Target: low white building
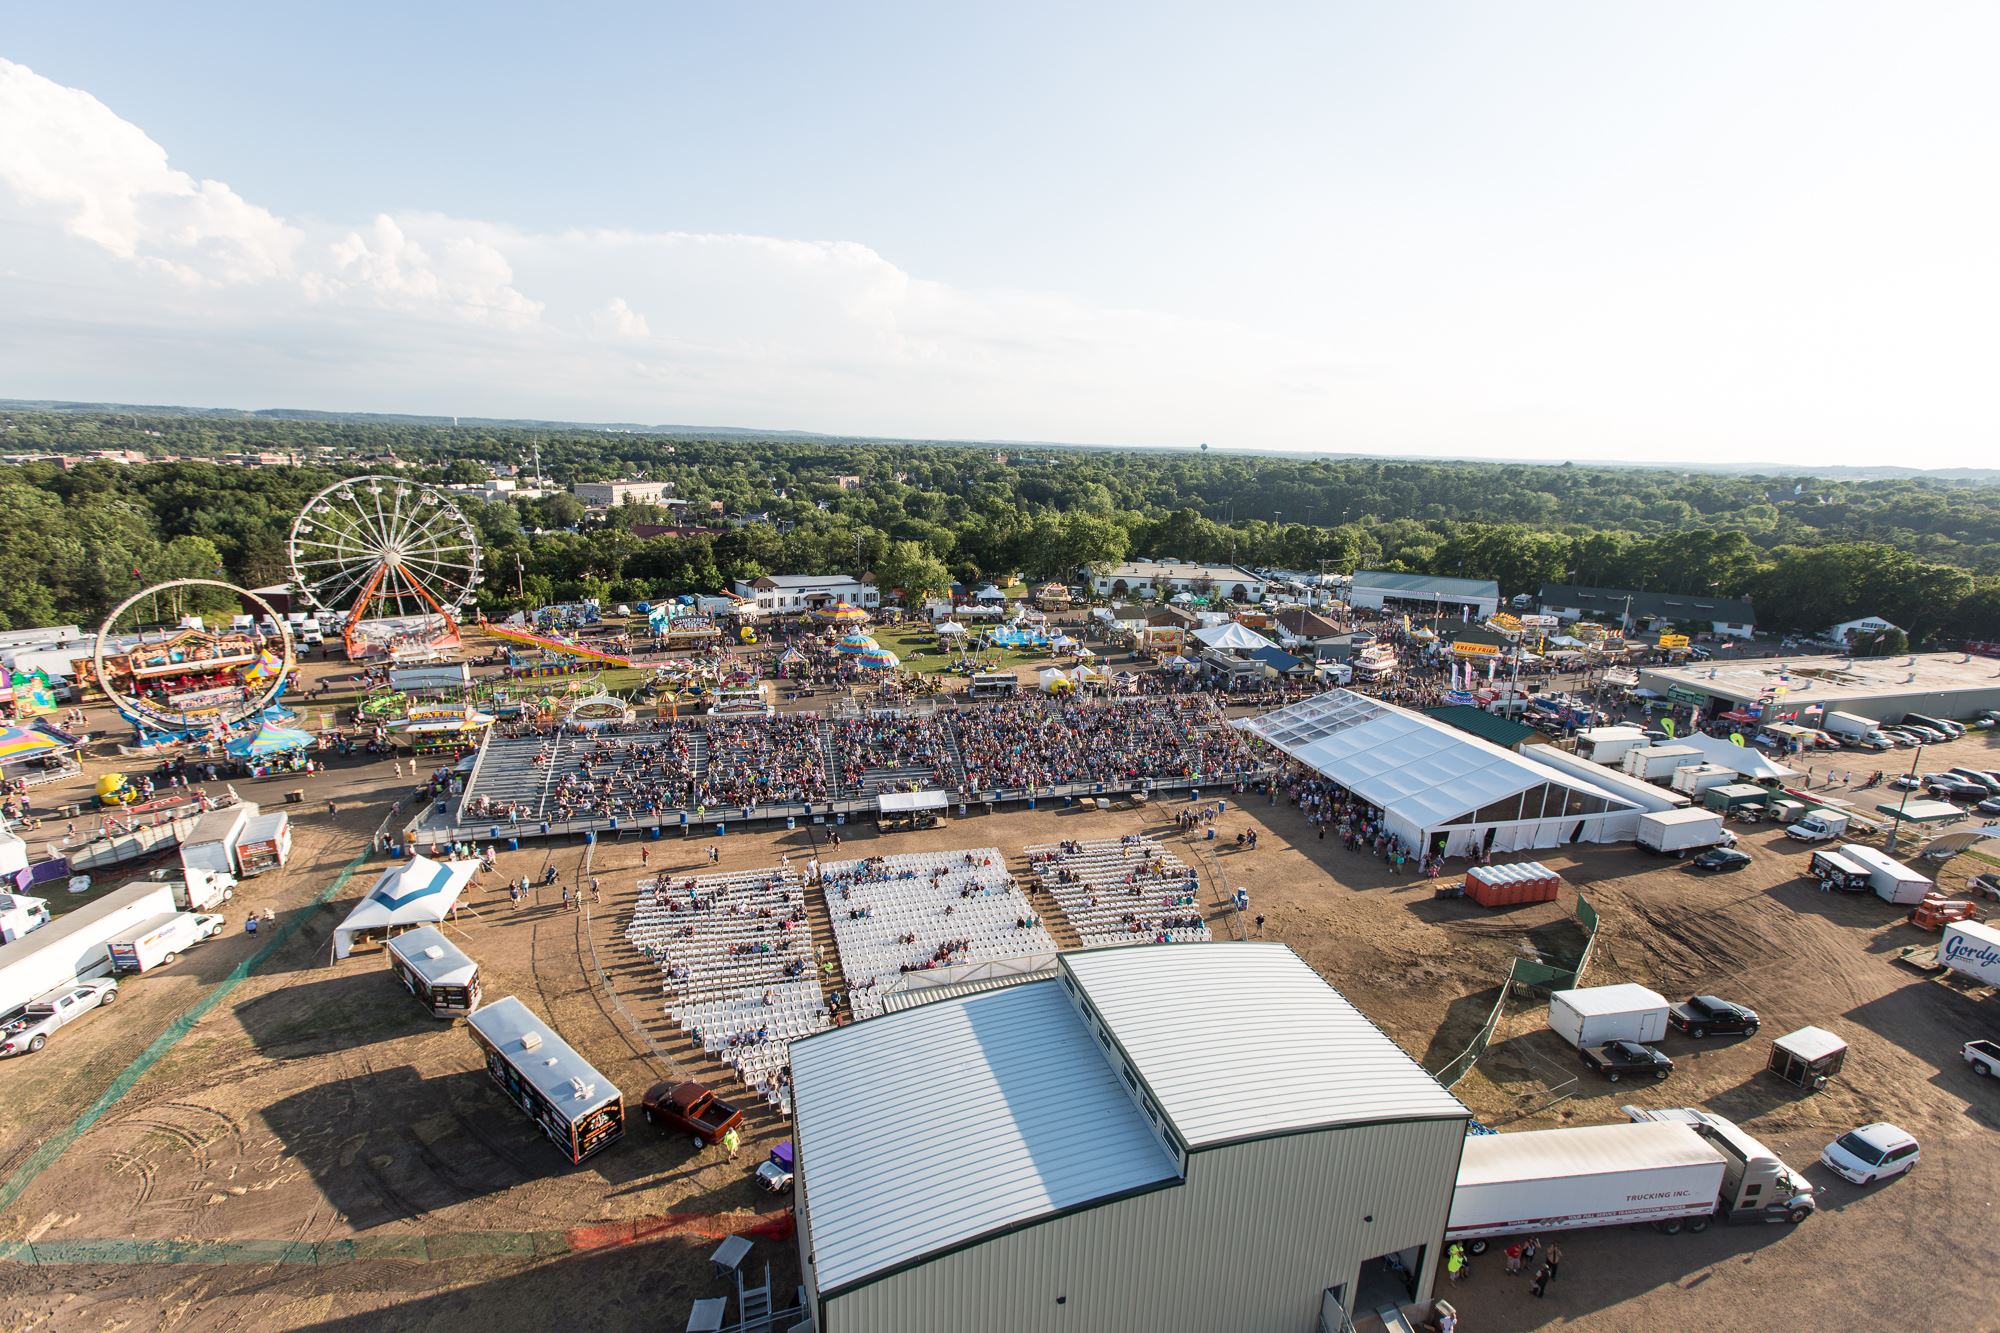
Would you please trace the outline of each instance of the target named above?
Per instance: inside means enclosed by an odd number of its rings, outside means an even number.
[[[1098,596],[1165,597],[1184,592],[1199,596],[1211,594],[1251,604],[1263,600],[1268,582],[1249,570],[1235,564],[1206,564],[1141,560],[1127,562],[1093,575],[1092,586]]]
[[[796,1234],[811,1317],[817,1333],[913,1333],[945,1328],[973,1333],[1153,1333],[1164,1328],[1298,1332],[1344,1327],[1343,1314],[1430,1298],[1469,1115],[1464,1106],[1282,943],[1248,941],[1111,947],[1059,954],[1053,974],[977,991],[947,985],[945,996],[793,1043]]]
[[[880,591],[872,582],[847,576],[773,575],[734,585],[737,594],[754,601],[758,612],[764,615],[796,614],[840,602],[845,602],[868,610],[880,606]]]

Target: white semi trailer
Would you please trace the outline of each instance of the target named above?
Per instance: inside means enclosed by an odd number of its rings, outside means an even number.
[[[92,903],[55,917],[49,924],[0,947],[0,1013],[10,1013],[48,992],[77,979],[104,975],[112,969],[107,944],[130,933],[135,926],[175,910],[173,890],[167,883],[142,881],[119,888]]]
[[[1811,1186],[1769,1151],[1730,1122],[1697,1110],[1625,1110],[1634,1123],[1476,1136],[1467,1138],[1445,1237],[1478,1253],[1492,1237],[1579,1228],[1646,1223],[1668,1233],[1704,1230],[1712,1220],[1800,1222],[1817,1207]]]

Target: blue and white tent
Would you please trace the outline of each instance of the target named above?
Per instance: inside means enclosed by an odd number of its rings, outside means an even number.
[[[472,860],[440,862],[420,855],[384,870],[368,893],[336,930],[333,938],[334,958],[345,958],[351,951],[354,936],[359,932],[382,930],[401,925],[436,924],[446,919],[480,864]]]

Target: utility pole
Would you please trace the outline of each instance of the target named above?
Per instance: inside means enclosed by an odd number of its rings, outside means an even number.
[[[1906,787],[1899,802],[1892,830],[1886,846],[1886,853],[1893,856],[1896,851],[1905,810],[1913,787]],[[1919,770],[1925,745],[1920,741],[1914,752],[1908,777],[1915,778]]]

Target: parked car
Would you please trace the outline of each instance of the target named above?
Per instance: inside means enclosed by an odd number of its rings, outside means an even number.
[[[84,1015],[116,1001],[118,986],[114,979],[104,978],[76,982],[43,995],[4,1020],[0,1027],[0,1056],[13,1056],[41,1051],[55,1032]]]
[[[1905,723],[1900,727],[1904,731],[1914,735],[1928,743],[1936,744],[1945,742],[1951,739],[1947,734],[1935,728]]]
[[[1631,1041],[1616,1040],[1599,1045],[1582,1047],[1580,1052],[1585,1066],[1603,1074],[1608,1081],[1615,1082],[1626,1076],[1649,1077],[1663,1081],[1674,1069],[1673,1061],[1655,1048]]]
[[[1987,1040],[1972,1040],[1962,1046],[1961,1054],[1974,1074],[1983,1077],[1990,1077],[2000,1074],[2000,1043]]]
[[[1685,1003],[1670,1006],[1668,1013],[1669,1024],[1695,1038],[1702,1038],[1712,1034],[1731,1034],[1754,1035],[1760,1027],[1759,1015],[1748,1007],[1715,997],[1706,995],[1690,997]]]
[[[1887,785],[1893,789],[1911,791],[1919,789],[1922,785],[1922,779],[1909,774],[1902,774],[1890,780]]]
[[[1694,858],[1689,864],[1696,870],[1723,872],[1739,870],[1751,862],[1751,855],[1740,850],[1729,848],[1714,848]]]
[[[1902,748],[1908,748],[1914,746],[1917,742],[1917,738],[1910,734],[1891,728],[1881,728],[1880,732],[1892,745]]]
[[[1945,771],[1949,774],[1983,789],[1988,796],[2000,795],[2000,778],[1981,770],[1967,767],[1955,767]]]
[[[1990,794],[1985,786],[1951,774],[1927,774],[1923,781],[1924,789],[1932,795],[1955,801],[1975,801],[1987,798]]]
[[[1825,1148],[1820,1156],[1821,1163],[1852,1184],[1865,1184],[1894,1177],[1910,1170],[1920,1159],[1920,1147],[1914,1138],[1894,1125],[1883,1121],[1862,1126],[1841,1136]]]

